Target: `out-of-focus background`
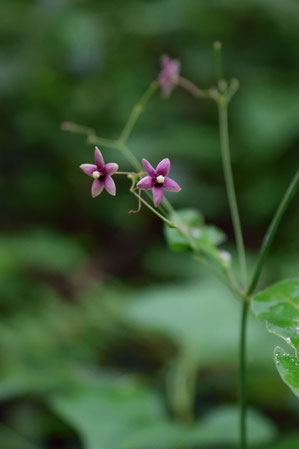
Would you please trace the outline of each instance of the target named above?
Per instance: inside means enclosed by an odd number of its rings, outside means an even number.
[[[188,254],[170,252],[164,239],[162,223],[145,209],[133,216],[127,211],[137,206],[126,179],[117,179],[117,197],[103,193],[97,200],[90,197],[90,180],[77,168],[81,163],[93,161],[93,147],[81,136],[61,132],[60,123],[67,119],[96,129],[100,137],[117,138],[131,109],[160,70],[159,57],[165,53],[181,60],[182,74],[205,89],[216,83],[212,47],[215,39],[224,43],[225,76],[239,78],[241,88],[230,107],[230,121],[233,167],[251,269],[265,231],[298,163],[299,123],[299,6],[298,0],[207,0],[99,0],[0,0],[1,221],[0,226],[0,449],[151,449],[235,447],[238,435],[237,398],[237,364],[239,303]],[[138,158],[147,157],[154,165],[165,156],[172,160],[172,176],[182,185],[182,192],[168,196],[176,207],[195,207],[229,236],[224,248],[233,253],[233,236],[225,193],[219,147],[216,106],[209,100],[198,102],[179,88],[165,101],[156,93],[138,122],[128,144]],[[249,364],[250,442],[258,447],[292,449],[299,448],[299,402],[281,381],[271,358],[276,340],[265,331],[264,325],[252,317],[249,333]],[[285,216],[264,271],[261,286],[298,274],[298,209],[294,202]],[[116,150],[102,149],[106,161],[117,161],[123,171],[131,168]]]

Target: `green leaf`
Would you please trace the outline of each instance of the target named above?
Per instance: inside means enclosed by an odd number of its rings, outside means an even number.
[[[167,447],[175,449],[187,445],[210,444],[236,444],[238,440],[238,407],[232,406],[225,406],[209,413],[193,425],[181,425],[169,420],[159,399],[152,390],[129,378],[91,378],[83,374],[75,389],[64,393],[55,395],[49,402],[53,409],[73,426],[79,432],[85,449],[97,449],[102,446],[111,449],[146,449],[151,446],[160,449]],[[275,435],[275,428],[270,421],[255,411],[249,410],[248,416],[249,440],[251,446],[267,443],[272,440]]]
[[[260,319],[265,320],[268,330],[282,338],[291,346],[295,349],[296,354],[298,354],[299,344],[299,278],[296,278],[279,282],[269,287],[252,298],[252,309]]]
[[[200,212],[194,209],[183,209],[170,216],[170,220],[177,222],[178,220],[187,226],[191,229],[191,235],[196,234],[192,237],[195,238],[197,234],[201,234],[204,225],[204,221],[203,217]],[[166,239],[171,249],[175,251],[181,251],[190,249],[190,244],[186,238],[181,231],[176,228],[171,228],[165,224],[164,230]]]
[[[53,396],[50,403],[54,410],[66,419],[79,433],[86,449],[97,449],[101,447],[116,449],[122,447],[124,439],[129,438],[141,429],[161,420],[163,416],[161,406],[156,395],[141,385],[127,378],[122,380],[102,378],[98,379],[88,378],[82,375],[81,381],[71,391]]]
[[[239,337],[237,324],[240,320],[241,304],[235,300],[227,289],[223,289],[222,283],[214,279],[206,279],[204,281],[144,289],[139,292],[135,299],[128,303],[125,312],[127,318],[131,325],[137,325],[140,329],[154,331],[165,336],[176,344],[178,348],[185,349],[196,358],[202,367],[214,363],[227,363],[236,364],[237,358]],[[249,323],[249,350],[251,363],[262,366],[271,364],[273,347],[280,341],[267,333],[263,325],[251,316]]]
[[[238,407],[229,405],[230,406],[223,406],[211,412],[200,421],[197,431],[197,442],[200,442],[206,445],[208,444],[215,445],[217,444],[222,445],[224,444],[238,446],[239,440],[239,411]],[[248,442],[250,446],[253,446],[265,444],[273,439],[276,433],[275,428],[271,421],[256,411],[249,408],[247,417],[248,435]]]
[[[289,387],[298,398],[299,396],[299,359],[287,353],[280,347],[276,347],[274,353],[274,358],[275,364],[280,375],[282,379]]]
[[[179,225],[187,231],[198,250],[200,252],[204,255],[212,259],[225,267],[227,266],[227,260],[217,248],[218,245],[225,241],[226,235],[219,229],[212,225],[205,225],[204,220],[200,212],[194,209],[182,209],[170,215],[170,220],[180,224]],[[171,228],[165,224],[164,230],[166,239],[171,249],[175,251],[183,251],[191,249],[191,245],[189,240],[179,228]]]

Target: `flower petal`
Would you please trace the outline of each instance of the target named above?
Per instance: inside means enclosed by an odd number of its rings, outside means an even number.
[[[89,176],[92,176],[93,172],[96,171],[97,171],[97,166],[93,164],[82,164],[81,163],[80,168],[83,172]]]
[[[98,196],[102,191],[104,187],[104,182],[99,180],[100,179],[95,179],[93,182],[91,191],[92,193],[92,197],[94,198]]]
[[[103,157],[101,152],[98,147],[95,147],[95,151],[94,156],[95,162],[99,170],[101,170],[104,166],[105,165]]]
[[[152,166],[147,160],[143,158],[142,161],[143,166],[145,170],[149,176],[154,177],[156,174],[156,172]]]
[[[163,188],[161,187],[153,187],[152,190],[153,194],[153,198],[155,207],[158,207],[161,202],[163,198]]]
[[[114,163],[109,163],[105,165],[104,170],[106,174],[111,176],[112,175],[117,171],[119,167],[118,164]]]
[[[170,178],[167,177],[164,182],[163,184],[163,188],[166,190],[174,192],[178,192],[182,189],[181,188],[175,181]]]
[[[110,195],[115,196],[116,194],[116,187],[114,181],[111,176],[106,176],[104,181],[104,185],[106,190]]]
[[[149,189],[153,188],[153,184],[152,177],[148,176],[147,176],[143,178],[137,183],[137,187],[144,190],[151,190]]]
[[[158,175],[167,176],[170,170],[170,160],[167,158],[165,158],[159,163],[156,169],[156,172]]]

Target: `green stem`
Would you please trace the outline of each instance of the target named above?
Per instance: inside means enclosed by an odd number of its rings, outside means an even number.
[[[61,128],[63,131],[67,131],[72,133],[83,134],[91,135],[95,135],[95,130],[92,128],[77,124],[73,122],[66,121],[61,124]]]
[[[134,168],[138,171],[143,171],[143,168],[141,164],[140,164],[138,160],[130,150],[124,143],[120,142],[119,141],[117,148],[123,155]]]
[[[178,85],[183,88],[197,98],[211,98],[210,91],[211,90],[206,90],[198,88],[196,85],[189,80],[181,76],[178,76],[177,81],[177,85]]]
[[[217,41],[215,42],[214,43],[214,51],[215,61],[216,73],[218,82],[223,79],[223,74],[222,55],[222,43],[218,41]]]
[[[122,131],[120,136],[119,141],[123,143],[126,142],[132,131],[139,117],[143,111],[147,103],[158,87],[158,83],[159,82],[155,81],[150,84],[150,85],[140,100],[134,107],[131,112],[127,121]]]
[[[88,135],[87,139],[88,143],[89,143],[102,146],[113,149],[118,149],[118,142],[113,140],[102,138],[95,135]]]
[[[244,245],[241,226],[235,190],[231,163],[228,126],[228,119],[227,102],[224,96],[218,103],[218,105],[220,135],[220,142],[225,181],[228,199],[232,220],[236,242],[239,261],[241,269],[241,273],[244,286],[246,289],[247,277],[247,271],[245,250]]]
[[[244,300],[242,303],[241,333],[240,334],[240,351],[239,380],[240,414],[240,449],[247,449],[247,432],[246,423],[247,409],[246,376],[246,346],[247,328],[249,304],[248,300]]]
[[[166,223],[171,227],[176,227],[176,224],[173,222],[169,220],[161,214],[149,204],[139,195],[136,193],[134,189],[129,190],[147,207],[155,214]]]
[[[130,172],[118,171],[113,174],[114,175],[135,175],[140,177],[144,175],[144,172],[140,172],[136,173],[137,172]]]
[[[225,181],[228,199],[232,220],[241,272],[242,282],[245,289],[247,285],[247,273],[246,258],[242,232],[235,190],[231,162],[229,138],[228,123],[228,109],[229,95],[227,92],[227,84],[223,79],[222,53],[221,55],[222,44],[219,42],[214,42],[214,49],[219,92],[215,97],[218,107],[220,138],[220,142]],[[247,330],[248,304],[248,299],[245,297],[242,304],[242,310],[239,357],[239,373],[240,417],[240,449],[247,449],[247,430],[246,426],[247,408],[246,379],[246,342]]]
[[[269,250],[282,218],[296,191],[298,187],[299,179],[299,170],[298,168],[284,196],[281,201],[277,210],[272,220],[264,238],[257,262],[247,293],[248,297],[252,294],[259,280],[262,269],[264,262]]]

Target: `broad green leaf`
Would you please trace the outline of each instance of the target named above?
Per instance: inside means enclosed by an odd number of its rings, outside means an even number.
[[[234,406],[225,406],[211,412],[193,425],[183,426],[169,420],[162,405],[154,392],[131,379],[93,379],[82,376],[80,381],[74,390],[62,394],[58,394],[49,401],[54,410],[70,423],[79,432],[85,449],[97,449],[102,446],[111,449],[146,449],[151,446],[158,449],[173,448],[179,448],[185,445],[228,444],[236,444],[238,440],[238,408]],[[249,435],[250,446],[267,443],[272,440],[275,435],[275,428],[270,421],[256,412],[250,410],[248,415]]]
[[[160,423],[138,432],[121,445],[121,449],[146,449],[151,442],[153,447],[160,449],[167,447],[174,449],[187,445],[195,445],[200,448],[206,448],[207,445],[230,445],[237,446],[239,441],[239,411],[237,406],[223,406],[212,411],[194,424],[190,426],[183,426],[168,422],[160,422]],[[275,438],[276,432],[275,428],[270,420],[253,410],[248,410],[248,442],[250,447],[267,443]]]
[[[153,422],[159,422],[163,417],[162,408],[155,394],[141,385],[127,378],[119,380],[111,379],[93,379],[83,375],[81,381],[69,392],[56,395],[50,399],[50,403],[56,412],[66,419],[79,433],[86,449],[96,449],[100,447],[112,449],[120,448],[124,440],[146,426],[151,426]]]
[[[171,216],[170,219],[175,221],[179,221],[187,226],[191,231],[191,235],[195,238],[202,234],[202,229],[204,225],[204,221],[203,217],[199,211],[192,209],[183,209],[175,213],[177,214]],[[179,251],[186,250],[190,249],[190,245],[185,236],[178,229],[174,228],[170,228],[169,226],[165,226],[165,233],[166,239],[171,249],[175,251]]]
[[[201,282],[189,283],[152,288],[141,290],[137,296],[126,306],[125,314],[131,325],[136,325],[141,329],[146,329],[157,332],[169,338],[180,348],[184,348],[197,359],[201,366],[213,363],[228,363],[235,364],[237,360],[241,304],[233,298],[231,293],[226,289],[215,279],[207,279]],[[249,338],[250,363],[264,366],[271,365],[273,347],[278,343],[278,339],[268,334],[261,323],[250,317],[248,334]]]
[[[299,359],[287,353],[282,349],[280,347],[276,347],[274,353],[274,358],[275,364],[282,379],[290,388],[297,397],[299,397]]]
[[[297,354],[299,347],[299,278],[296,278],[279,282],[267,288],[263,291],[259,293],[252,298],[252,309],[260,319],[266,321],[266,324],[269,331],[284,339],[288,344],[294,348]]]
[[[239,443],[239,410],[237,406],[223,406],[211,412],[200,421],[196,432],[198,437],[197,441],[206,445],[209,444],[214,445],[218,444],[220,445],[224,444],[236,446],[237,447]],[[248,434],[248,442],[251,447],[264,444],[270,441],[275,437],[276,431],[274,426],[270,420],[254,410],[249,409],[247,418]]]
[[[217,245],[221,244],[226,238],[224,233],[216,227],[212,225],[205,225],[202,215],[197,210],[191,209],[183,209],[176,212],[170,216],[170,219],[181,226],[187,232],[200,253],[216,261],[223,266],[227,267],[227,260],[223,258],[222,253],[217,249]],[[191,246],[190,241],[179,228],[171,228],[165,224],[165,237],[171,249],[177,251],[190,250]]]

